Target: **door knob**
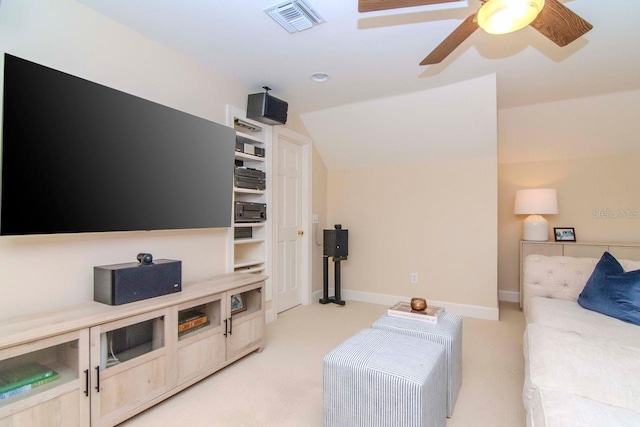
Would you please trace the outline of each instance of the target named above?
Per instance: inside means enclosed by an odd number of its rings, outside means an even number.
[[[298,230],[298,235],[302,236],[304,233],[302,230]]]

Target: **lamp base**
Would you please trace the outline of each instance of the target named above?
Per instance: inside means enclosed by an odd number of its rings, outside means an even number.
[[[530,241],[549,241],[548,223],[546,219],[540,215],[534,214],[528,216],[523,223],[523,240]]]

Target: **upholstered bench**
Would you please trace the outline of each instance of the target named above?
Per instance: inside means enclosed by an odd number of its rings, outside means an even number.
[[[420,321],[384,315],[372,325],[372,329],[379,329],[427,340],[444,345],[446,351],[447,377],[447,417],[451,417],[460,391],[462,380],[462,316],[446,312],[439,316],[437,325]]]
[[[323,418],[325,427],[384,426],[411,427],[444,426],[446,422],[446,356],[444,346],[436,343],[382,330],[365,329],[345,341],[325,356],[323,360],[323,387],[324,409]]]

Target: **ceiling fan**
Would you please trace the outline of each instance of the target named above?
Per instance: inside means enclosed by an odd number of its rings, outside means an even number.
[[[572,42],[592,29],[592,25],[566,7],[557,0],[479,0],[482,4],[478,12],[473,14],[466,19],[419,64],[428,65],[440,63],[479,27],[492,34],[503,34],[515,31],[524,27],[530,25],[553,42],[562,47]],[[461,0],[359,0],[359,12],[367,12],[409,7],[455,2]]]

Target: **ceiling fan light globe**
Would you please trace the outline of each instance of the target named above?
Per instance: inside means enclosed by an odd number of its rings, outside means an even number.
[[[478,25],[486,32],[492,34],[504,34],[516,31],[530,24],[538,15],[544,6],[544,0],[488,0],[480,9],[477,15]]]

